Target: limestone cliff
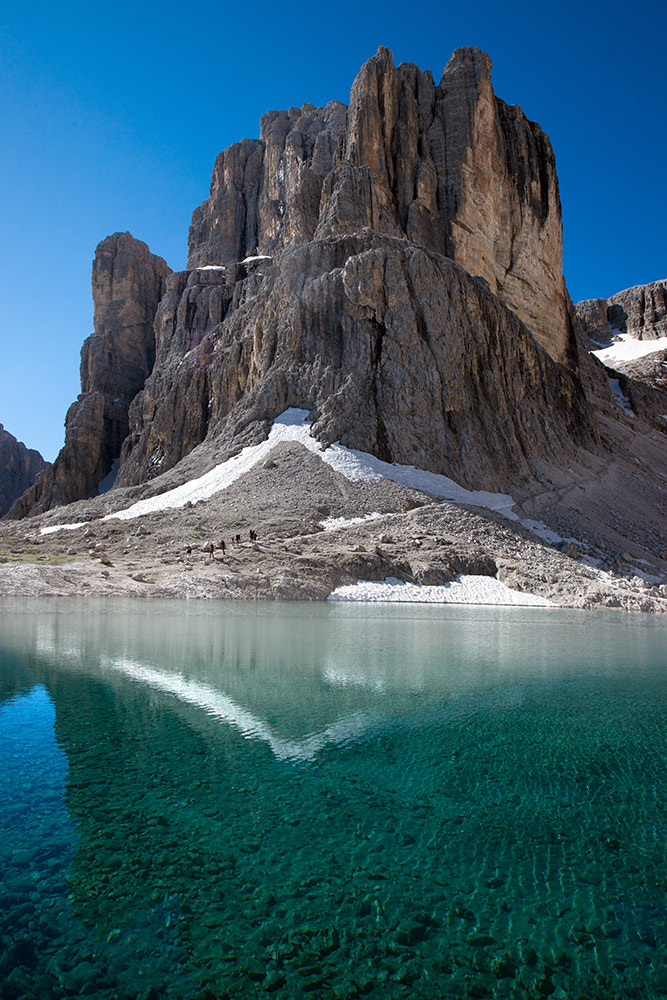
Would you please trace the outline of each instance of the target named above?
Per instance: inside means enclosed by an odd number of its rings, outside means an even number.
[[[437,87],[431,74],[407,63],[395,68],[390,51],[383,47],[363,67],[353,85],[349,109],[334,101],[320,110],[309,105],[263,116],[260,140],[244,140],[219,155],[213,173],[210,196],[193,214],[188,268],[233,263],[253,254],[274,254],[292,242],[370,228],[446,254],[475,276],[482,276],[556,360],[574,362],[573,325],[562,273],[562,221],[554,156],[547,136],[516,107],[509,107],[493,95],[490,57],[471,47],[454,52]]]
[[[597,435],[576,374],[578,363],[571,308],[562,277],[560,204],[553,152],[541,128],[493,96],[490,57],[472,48],[454,53],[437,87],[430,73],[411,65],[394,66],[390,51],[382,49],[364,65],[353,85],[349,109],[339,103],[269,113],[262,118],[260,140],[244,140],[218,155],[207,200],[194,212],[190,231],[188,271],[173,276],[156,315],[156,368],[130,409],[130,433],[124,442],[118,484],[136,484],[171,468],[200,442],[220,435],[238,446],[259,432],[256,422],[269,419],[287,405],[312,407],[318,415],[313,431],[325,442],[337,439],[383,456],[446,472],[470,484],[500,485],[527,471],[534,455],[555,455]]]
[[[0,517],[6,513],[17,498],[21,496],[25,490],[32,486],[38,474],[48,465],[39,452],[33,449],[29,449],[12,435],[0,423]]]
[[[314,416],[313,432],[325,445],[336,440],[388,460],[442,472],[473,487],[503,488],[528,471],[535,456],[561,461],[579,444],[590,443],[596,431],[577,376],[551,359],[512,311],[481,282],[440,253],[368,230],[287,247],[275,260],[265,259],[222,276],[220,271],[192,271],[173,276],[156,321],[157,360],[154,371],[130,409],[131,432],[124,444],[118,483],[130,486],[171,468],[207,436],[239,447],[263,434],[266,422],[290,406],[310,408]]]
[[[55,462],[40,475],[32,487],[13,507],[10,516],[19,517],[97,494],[100,484],[111,472],[128,432],[128,407],[152,370],[155,356],[154,319],[170,270],[162,259],[150,253],[148,247],[127,233],[117,233],[98,244],[93,264],[92,287],[94,306],[94,333],[84,341],[81,353],[81,394],[67,411],[65,443]]]

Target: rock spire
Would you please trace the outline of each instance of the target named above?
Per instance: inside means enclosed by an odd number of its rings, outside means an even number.
[[[92,287],[94,306],[94,333],[85,340],[81,352],[81,394],[67,411],[65,443],[55,462],[40,475],[32,487],[12,508],[11,516],[19,517],[98,494],[101,483],[111,474],[120,456],[122,443],[128,432],[128,407],[152,370],[155,356],[154,319],[170,270],[162,259],[150,253],[148,247],[127,233],[117,233],[103,240],[97,247],[93,264]]]

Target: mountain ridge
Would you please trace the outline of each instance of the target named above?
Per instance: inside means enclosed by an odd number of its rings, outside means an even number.
[[[168,490],[267,437],[273,421],[289,407],[307,409],[312,433],[324,449],[336,442],[384,460],[448,476],[467,488],[510,491],[525,515],[555,526],[562,537],[596,538],[596,558],[648,558],[658,575],[667,563],[667,529],[654,517],[665,497],[665,465],[661,386],[606,368],[590,353],[593,325],[604,312],[599,299],[574,311],[562,273],[562,221],[555,159],[548,137],[516,107],[507,106],[493,93],[490,56],[475,49],[456,50],[438,83],[411,63],[395,67],[390,51],[382,48],[362,68],[352,87],[349,108],[339,102],[265,114],[258,139],[238,142],[216,157],[209,197],[193,212],[187,270],[176,273],[128,233],[107,237],[97,248],[93,271],[95,330],[82,349],[82,392],[68,413],[65,445],[56,462],[12,507],[10,518],[41,517],[60,504],[85,501],[93,511],[118,509],[132,499]],[[644,294],[642,315],[660,318],[660,289]],[[637,297],[618,295],[604,310],[625,308],[632,326]],[[117,465],[116,483],[104,499],[94,496]],[[597,514],[618,526],[603,532],[596,524]],[[619,385],[630,407],[617,405]]]

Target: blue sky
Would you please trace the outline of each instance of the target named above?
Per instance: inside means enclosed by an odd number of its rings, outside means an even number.
[[[165,0],[118,0],[110,4],[36,2],[3,4],[0,10],[0,125],[4,146],[0,162],[0,292],[0,420],[11,433],[52,461],[63,442],[65,412],[79,391],[79,354],[82,341],[92,332],[91,265],[97,243],[112,232],[128,230],[178,270],[185,265],[191,211],[206,197],[215,155],[234,141],[259,135],[259,119],[266,110],[339,99],[347,103],[351,84],[362,63],[382,44],[391,47],[396,62],[412,62],[439,77],[454,48],[473,44],[492,55],[494,92],[510,104],[517,104],[549,134],[556,154],[564,218],[564,270],[572,300],[609,294],[632,285],[667,277],[665,174],[667,74],[664,43],[667,15],[664,2],[607,3],[463,2],[342,2],[324,5],[289,2],[233,4],[202,0],[190,5]]]

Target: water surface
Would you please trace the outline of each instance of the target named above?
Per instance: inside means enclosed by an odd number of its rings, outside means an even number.
[[[667,817],[667,628],[651,616],[508,608],[76,601],[3,603],[0,618],[0,978],[6,998],[104,997],[111,998],[380,997],[652,998],[667,994]]]

